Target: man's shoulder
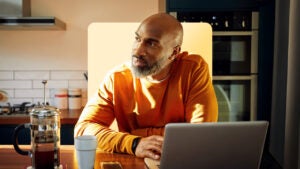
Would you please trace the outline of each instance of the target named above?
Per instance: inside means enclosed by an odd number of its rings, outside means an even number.
[[[206,62],[201,55],[195,54],[190,54],[186,52],[183,52],[181,55],[180,59],[178,60],[182,61],[180,62],[186,65],[187,64],[192,64],[201,65],[206,64]]]
[[[115,76],[117,75],[130,76],[132,75],[131,70],[131,65],[129,61],[127,62],[125,62],[116,66],[110,70],[108,74],[111,75]]]

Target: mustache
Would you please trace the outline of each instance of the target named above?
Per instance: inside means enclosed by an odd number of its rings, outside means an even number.
[[[144,58],[143,56],[139,55],[132,55],[132,57],[138,59],[138,60],[142,60],[143,62],[147,62]]]

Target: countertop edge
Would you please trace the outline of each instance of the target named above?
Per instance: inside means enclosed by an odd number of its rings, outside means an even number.
[[[82,111],[82,109],[75,110],[63,109],[64,110],[60,110],[61,114],[60,117],[61,123],[62,125],[67,124],[74,125],[76,124],[79,117]],[[28,114],[28,116],[17,116],[3,115],[1,116],[0,117],[0,125],[16,125],[25,123],[29,123],[30,122],[30,118]]]

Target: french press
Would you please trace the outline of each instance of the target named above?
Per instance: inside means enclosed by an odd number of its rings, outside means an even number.
[[[13,134],[13,142],[14,148],[16,152],[22,155],[29,155],[32,160],[32,169],[58,169],[60,166],[60,112],[57,108],[50,106],[46,104],[45,93],[45,86],[47,82],[45,79],[42,83],[44,84],[44,103],[36,106],[30,111],[30,123],[21,124],[16,127]],[[31,150],[27,151],[20,149],[18,142],[18,134],[21,130],[29,127],[31,135]]]

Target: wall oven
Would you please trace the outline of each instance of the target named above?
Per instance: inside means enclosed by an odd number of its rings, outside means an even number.
[[[259,13],[251,11],[231,12],[227,11],[225,12],[171,12],[170,14],[176,17],[180,22],[206,22],[210,23],[213,29],[213,82],[218,101],[219,111],[219,121],[243,121],[256,120],[257,114],[257,100],[258,52],[258,25]]]

